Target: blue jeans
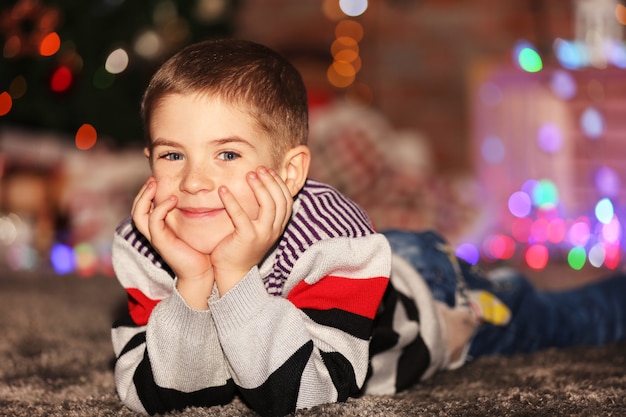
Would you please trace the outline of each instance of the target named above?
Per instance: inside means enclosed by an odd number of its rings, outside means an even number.
[[[552,347],[560,348],[581,345],[597,345],[618,342],[626,340],[626,275],[618,273],[596,282],[570,290],[554,292],[538,291],[520,272],[512,271],[493,280],[486,277],[478,269],[459,259],[461,274],[460,279],[464,280],[466,288],[486,290],[497,296],[511,310],[511,320],[506,326],[481,325],[474,335],[469,352],[469,357],[477,357],[486,355],[530,352]],[[382,232],[388,239],[394,253],[404,258],[419,271],[432,291],[434,298],[453,307],[459,278],[450,259],[445,240],[433,231],[417,232],[390,230]]]

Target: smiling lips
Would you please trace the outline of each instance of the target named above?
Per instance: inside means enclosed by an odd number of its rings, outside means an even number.
[[[213,208],[201,208],[183,207],[177,208],[185,217],[190,218],[203,218],[212,217],[216,216],[225,210],[222,208],[215,209]]]

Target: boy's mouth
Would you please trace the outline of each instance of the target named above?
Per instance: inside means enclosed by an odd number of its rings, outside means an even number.
[[[223,212],[225,210],[222,208],[204,208],[182,207],[177,208],[185,217],[190,218],[200,218],[213,217]]]

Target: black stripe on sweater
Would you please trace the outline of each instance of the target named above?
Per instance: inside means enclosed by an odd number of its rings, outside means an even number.
[[[121,357],[126,353],[145,343],[146,341],[146,332],[142,331],[131,338],[120,353],[119,357]]]
[[[372,332],[373,320],[344,310],[336,309],[323,310],[307,309],[302,309],[302,311],[315,322],[324,326],[339,329],[353,336],[363,340],[369,340]]]
[[[390,283],[387,288],[375,320],[375,326],[372,340],[370,344],[370,357],[391,349],[399,343],[400,336],[393,326],[396,309],[401,305],[405,309],[408,320],[417,322],[419,327],[420,316],[414,301],[394,288]],[[428,367],[431,361],[430,354],[420,334],[416,338],[402,349],[402,353],[396,364],[388,364],[397,367],[395,386],[397,392],[407,388],[418,382]]]
[[[338,402],[345,402],[350,397],[359,395],[360,389],[357,384],[353,366],[343,355],[337,352],[321,352],[321,355],[328,370],[338,394]]]
[[[149,358],[146,352],[143,359],[140,363],[134,375],[133,380],[140,400],[146,410],[150,415],[159,414],[174,410],[182,410],[188,407],[208,407],[218,405],[225,405],[233,400],[235,392],[235,385],[232,379],[228,379],[223,386],[211,387],[191,392],[183,392],[173,389],[160,387],[155,384]]]
[[[285,416],[295,411],[297,402],[302,375],[313,350],[313,342],[309,341],[295,352],[288,360],[269,376],[269,378],[259,387],[252,389],[246,389],[240,388],[240,392],[243,399],[251,408],[262,416]]]
[[[396,390],[400,391],[409,387],[418,382],[428,367],[431,360],[429,351],[424,342],[420,334],[418,334],[417,338],[405,347],[399,359],[398,364],[396,386]],[[420,317],[415,302],[404,294],[398,292],[399,301],[405,309],[408,319],[417,322],[419,327]]]

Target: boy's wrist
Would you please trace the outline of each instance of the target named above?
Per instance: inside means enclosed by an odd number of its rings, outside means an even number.
[[[229,269],[225,270],[215,269],[215,280],[218,291],[220,296],[222,296],[239,283],[243,279],[247,276],[251,268],[245,269]]]
[[[176,288],[189,307],[196,310],[208,310],[208,300],[212,294],[213,284],[212,280],[205,279],[201,280],[197,279],[193,280],[187,279],[182,279],[179,277],[176,282]]]

